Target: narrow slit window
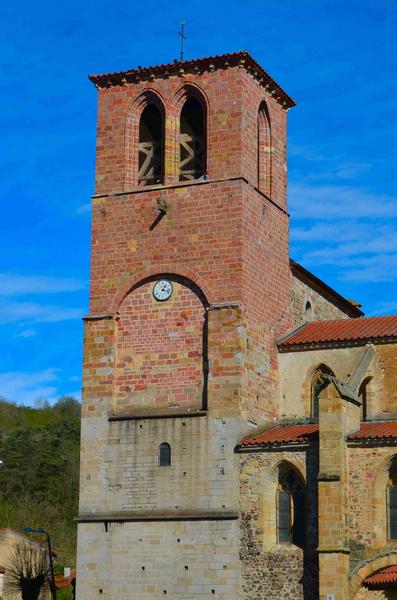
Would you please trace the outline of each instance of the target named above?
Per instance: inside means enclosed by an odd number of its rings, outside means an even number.
[[[139,185],[152,185],[162,183],[163,179],[163,158],[164,154],[163,131],[163,118],[161,112],[153,103],[146,107],[142,113],[139,124],[138,175],[138,181]]]
[[[159,466],[163,467],[166,466],[170,466],[171,464],[171,448],[169,444],[167,443],[162,443],[159,447]]]
[[[181,112],[180,121],[180,157],[179,178],[181,181],[198,179],[204,176],[205,172],[205,126],[204,111],[202,105],[196,98],[192,97],[186,101]]]

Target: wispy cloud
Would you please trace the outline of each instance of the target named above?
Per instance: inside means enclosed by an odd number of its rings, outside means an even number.
[[[33,329],[29,328],[31,329],[25,329],[19,333],[14,336],[14,337],[18,337],[27,338],[33,337],[37,335],[37,331]]]
[[[56,384],[57,378],[57,370],[53,368],[49,368],[44,370],[36,372],[8,372],[0,373],[0,395],[8,400],[23,404],[32,404],[39,399],[45,399],[51,402],[57,397],[57,388]]]
[[[69,320],[79,319],[83,314],[83,309],[79,308],[72,308],[53,305],[48,305],[30,302],[17,302],[0,300],[0,325],[3,324],[18,322],[31,323],[52,323]]]
[[[86,284],[74,278],[61,278],[41,276],[28,276],[16,274],[12,274],[0,273],[0,295],[22,295],[47,293],[45,294],[72,292],[79,291],[86,288]]]
[[[337,279],[359,283],[397,281],[397,197],[383,194],[377,194],[361,188],[350,186],[305,184],[292,184],[290,191],[290,205],[295,224],[291,232],[293,252],[302,262],[310,268],[325,266],[333,268]]]
[[[353,186],[329,185],[313,185],[293,183],[289,187],[289,200],[291,213],[296,220],[335,220],[339,222],[349,218],[358,219],[367,218],[376,219],[397,218],[397,198],[390,195],[373,193]]]

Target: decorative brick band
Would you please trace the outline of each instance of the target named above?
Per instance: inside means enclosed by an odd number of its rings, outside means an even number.
[[[250,185],[247,179],[242,176],[233,176],[233,177],[213,179],[193,180],[191,181],[177,182],[170,184],[163,184],[159,185],[134,187],[129,190],[125,190],[118,192],[114,192],[102,194],[97,194],[92,196],[92,199],[100,199],[110,197],[126,196],[126,195],[147,193],[151,191],[161,191],[181,188],[185,187],[200,186],[235,181],[241,181],[249,185]],[[266,200],[277,208],[282,212],[289,217],[290,215],[286,209],[277,202],[265,194],[258,188],[254,186],[251,186],[256,192]]]

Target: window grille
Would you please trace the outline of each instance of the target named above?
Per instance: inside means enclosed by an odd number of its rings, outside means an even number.
[[[146,107],[142,113],[139,126],[138,169],[138,181],[139,185],[151,185],[163,182],[163,149],[164,145],[163,140],[163,118],[158,108],[152,104]]]
[[[204,111],[199,101],[195,98],[190,98],[185,103],[182,110],[180,120],[180,155],[179,178],[181,181],[198,179],[205,175],[205,137],[204,132],[205,128],[204,121]]]

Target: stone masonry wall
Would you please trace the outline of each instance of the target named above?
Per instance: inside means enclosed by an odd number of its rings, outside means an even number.
[[[387,520],[387,485],[389,462],[393,456],[397,456],[397,447],[378,446],[374,444],[368,447],[352,447],[348,448],[349,470],[349,529],[351,553],[351,569],[364,560],[365,560],[388,548],[397,549],[397,542],[389,540]]]
[[[240,501],[241,521],[241,544],[240,555],[242,563],[243,593],[241,597],[245,600],[290,600],[297,599],[314,600],[318,598],[317,563],[317,479],[318,465],[317,448],[307,449],[308,457],[305,451],[281,451],[246,453],[240,455],[241,465]],[[298,470],[306,481],[305,516],[307,545],[304,550],[288,543],[277,543],[277,486],[278,466],[285,461]]]
[[[291,298],[291,317],[295,326],[305,322],[305,310],[306,302],[309,301],[313,311],[313,320],[324,320],[343,319],[350,318],[344,312],[309,286],[296,277],[293,277],[293,282]]]
[[[81,549],[77,587],[77,598],[102,598],[106,600],[115,600],[131,598],[143,600],[164,600],[164,598],[190,600],[206,600],[213,598],[220,600],[236,600],[238,596],[239,579],[238,558],[238,534],[236,521],[208,521],[182,522],[144,522],[109,524],[106,532],[104,524],[80,524],[79,529],[79,545]]]
[[[238,511],[238,492],[237,457],[233,452],[238,434],[238,421],[231,419],[209,419],[205,417],[165,419],[142,419],[131,421],[109,422],[105,419],[88,419],[83,423],[82,436],[86,441],[83,451],[83,470],[84,484],[81,488],[80,503],[80,513],[86,515],[102,514],[110,518],[122,514],[135,514],[153,512],[157,514],[205,513],[209,511],[222,514]],[[171,467],[159,467],[159,445],[164,442],[171,446]]]

